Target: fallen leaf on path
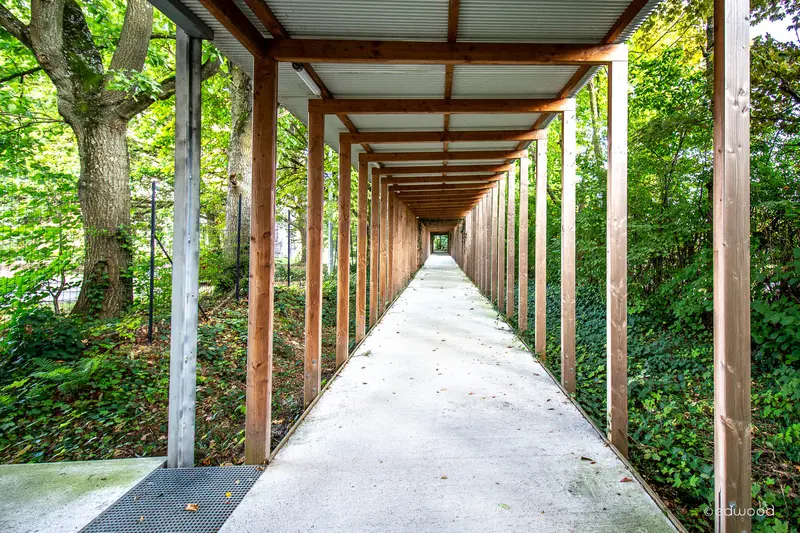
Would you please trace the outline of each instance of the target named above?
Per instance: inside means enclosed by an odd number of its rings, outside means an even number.
[[[620,482],[625,483],[634,481],[632,479],[626,476],[621,479]]]
[[[501,509],[508,510],[510,509],[510,506],[504,503],[499,503],[498,505]]]
[[[197,512],[199,507],[199,504],[195,503],[190,503],[188,504],[187,504],[184,510],[187,511],[193,512]]]

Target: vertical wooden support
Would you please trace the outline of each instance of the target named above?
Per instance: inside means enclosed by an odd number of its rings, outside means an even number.
[[[576,237],[576,115],[575,110],[569,110],[562,113],[562,169],[561,274],[561,383],[567,392],[574,393],[576,389],[576,371],[575,367],[576,349],[575,287],[576,265],[575,241]]]
[[[348,359],[349,343],[349,284],[350,267],[349,263],[350,241],[351,163],[350,144],[340,142],[339,163],[338,214],[337,277],[337,312],[336,335],[336,368],[340,367]]]
[[[381,257],[380,268],[380,303],[381,315],[386,310],[388,303],[388,282],[389,278],[388,273],[389,268],[388,257],[388,245],[389,241],[388,224],[389,220],[388,211],[388,186],[385,181],[381,180],[380,203],[381,201],[381,224],[380,228],[381,234],[381,240],[380,253]]]
[[[174,253],[172,286],[168,437],[168,468],[194,467],[197,343],[199,275],[201,96],[201,39],[189,36],[178,27],[176,39],[176,129],[175,138]]]
[[[388,233],[387,256],[387,304],[391,303],[394,299],[395,295],[394,291],[396,278],[396,252],[395,248],[397,243],[396,234],[397,225],[395,220],[396,210],[396,197],[391,189],[387,189],[388,210],[387,211],[388,223],[387,227]]]
[[[718,533],[751,531],[751,434],[750,289],[750,100],[749,2],[745,0],[715,0],[714,161],[713,232],[714,267],[714,285],[715,471],[716,529]]]
[[[370,287],[369,326],[373,327],[377,321],[379,301],[379,292],[380,288],[379,281],[379,266],[381,245],[380,234],[380,182],[378,174],[372,174],[371,179],[371,207],[370,211],[371,221],[370,260]]]
[[[253,97],[253,126],[252,174],[248,319],[245,455],[245,463],[250,464],[260,464],[265,462],[270,452],[274,303],[276,178],[277,109],[278,65],[274,60],[254,58]]]
[[[366,327],[366,306],[367,258],[368,218],[367,214],[368,208],[368,187],[369,171],[367,163],[360,163],[359,167],[358,180],[358,209],[356,287],[356,318],[355,341],[359,342],[364,338]]]
[[[499,182],[498,189],[498,243],[497,241],[498,251],[497,256],[498,278],[497,282],[498,286],[497,304],[498,310],[502,311],[504,307],[505,297],[506,254],[506,220],[507,216],[506,209],[506,185],[507,177],[503,176]]]
[[[318,394],[321,386],[321,362],[322,260],[323,203],[324,177],[324,114],[309,110],[308,131],[308,162],[307,253],[306,277],[305,342],[304,404],[308,406]]]
[[[485,260],[484,279],[485,293],[487,297],[490,297],[491,291],[491,285],[492,263],[493,255],[491,246],[493,242],[491,237],[492,217],[492,210],[491,212],[492,201],[491,194],[486,194],[484,197],[484,202],[485,206],[484,210],[485,214],[485,221],[483,234],[485,243]]]
[[[546,355],[546,271],[547,231],[547,140],[544,138],[537,140],[536,165],[536,209],[535,262],[535,352],[540,360],[544,362]]]
[[[515,177],[516,167],[512,167],[508,174],[508,197],[507,220],[507,255],[506,294],[506,315],[511,318],[514,314],[515,307],[514,297],[515,271],[515,220],[516,192]]]
[[[609,68],[608,91],[608,161],[607,184],[607,382],[607,412],[609,439],[622,455],[627,456],[628,449],[627,434],[628,409],[627,402],[627,128],[627,97],[628,63],[624,60],[612,62]]]
[[[528,232],[529,222],[528,209],[529,193],[528,189],[529,175],[529,160],[526,156],[520,159],[520,196],[519,219],[519,268],[518,281],[519,285],[518,290],[518,327],[520,331],[526,331],[528,324],[528,268],[529,236]]]
[[[491,220],[490,243],[490,282],[491,286],[490,293],[490,301],[495,302],[497,297],[498,287],[497,281],[498,277],[497,273],[498,267],[497,255],[498,251],[497,239],[498,219],[498,190],[495,186],[491,191]]]

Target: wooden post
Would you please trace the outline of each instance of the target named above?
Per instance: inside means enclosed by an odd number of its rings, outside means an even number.
[[[547,137],[537,140],[536,184],[536,207],[535,270],[535,351],[540,360],[544,361],[546,357],[546,267],[547,233]]]
[[[396,266],[395,262],[396,256],[395,252],[396,240],[396,232],[397,226],[395,218],[396,212],[396,200],[395,196],[389,188],[387,195],[388,203],[388,212],[387,210],[388,223],[387,227],[388,233],[387,256],[387,304],[391,303],[394,299],[395,295],[394,291],[396,278]]]
[[[567,392],[572,393],[576,392],[576,371],[575,367],[576,349],[575,286],[576,264],[575,250],[576,228],[576,199],[575,195],[576,181],[576,111],[567,111],[562,114],[562,171],[561,274],[561,383]]]
[[[389,239],[388,226],[389,220],[388,211],[389,207],[388,196],[388,184],[382,178],[381,183],[381,192],[380,196],[381,208],[381,245],[380,280],[381,286],[380,290],[381,300],[380,304],[381,314],[386,310],[388,303],[388,283],[389,277],[388,272],[389,268],[388,255],[388,247]]]
[[[371,229],[370,252],[370,297],[369,326],[373,327],[377,321],[378,313],[380,284],[379,267],[381,245],[380,232],[380,183],[379,176],[373,173],[371,177]]]
[[[714,283],[715,469],[716,529],[718,533],[751,531],[751,452],[750,271],[750,100],[749,2],[745,0],[715,0],[714,160],[713,223]]]
[[[197,342],[199,275],[201,93],[201,39],[189,36],[178,27],[176,38],[176,97],[174,235],[171,320],[167,467],[180,468],[194,466]]]
[[[364,338],[366,327],[366,295],[367,265],[368,201],[368,191],[369,169],[366,163],[359,164],[358,197],[357,258],[356,287],[356,319],[355,342],[359,342]]]
[[[276,178],[277,108],[278,66],[274,60],[254,58],[252,152],[252,174],[248,316],[245,456],[246,464],[260,464],[265,462],[270,452],[274,305]]]
[[[490,243],[490,282],[491,286],[490,293],[490,301],[495,302],[497,297],[498,289],[497,276],[498,264],[497,256],[498,252],[497,236],[498,224],[498,191],[496,187],[490,191],[491,199],[491,220]]]
[[[528,263],[529,243],[528,228],[529,224],[528,205],[529,160],[526,156],[520,159],[520,197],[519,220],[519,272],[518,276],[519,284],[518,293],[519,297],[518,310],[518,329],[523,332],[527,330],[528,322]]]
[[[508,173],[508,196],[507,229],[507,248],[506,301],[506,314],[509,318],[513,316],[515,308],[514,295],[515,273],[515,211],[516,203],[515,168],[512,168]]]
[[[349,263],[350,241],[351,163],[350,144],[340,142],[339,165],[338,214],[337,277],[337,312],[336,335],[336,367],[339,368],[348,359],[349,343],[349,281],[350,267]]]
[[[499,181],[498,190],[498,251],[497,255],[498,267],[498,285],[497,306],[501,313],[504,307],[505,297],[506,261],[506,223],[507,215],[505,201],[506,203],[506,188],[507,176]]]
[[[609,66],[608,91],[608,161],[607,184],[607,387],[607,411],[609,439],[622,455],[627,456],[628,449],[627,434],[628,409],[627,402],[627,105],[628,61],[615,61]]]
[[[309,140],[308,155],[307,258],[306,271],[305,352],[304,406],[308,406],[318,394],[321,386],[321,341],[322,325],[321,321],[322,301],[322,250],[324,167],[324,115],[309,111],[308,136]]]

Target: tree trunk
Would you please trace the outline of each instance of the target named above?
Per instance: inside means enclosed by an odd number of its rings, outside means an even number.
[[[227,196],[224,247],[225,257],[235,261],[237,241],[239,195],[242,201],[241,225],[242,245],[244,250],[249,242],[252,148],[252,85],[249,76],[238,67],[230,63],[231,81],[230,85],[231,97],[231,133],[227,150],[229,181]]]
[[[133,286],[131,273],[132,255],[130,239],[130,214],[131,198],[129,182],[129,165],[125,121],[120,120],[110,123],[86,122],[72,125],[78,140],[81,168],[79,184],[79,194],[85,242],[84,279],[73,313],[107,318],[117,315],[133,302]]]

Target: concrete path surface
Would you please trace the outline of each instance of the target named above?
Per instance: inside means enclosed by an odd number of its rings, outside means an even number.
[[[676,531],[652,499],[621,462],[555,384],[449,256],[433,255],[364,343],[238,507],[222,531],[229,533],[260,532],[498,532],[611,532],[653,533]]]
[[[32,464],[0,465],[0,533],[62,533],[77,532],[154,470],[164,464],[164,458],[147,458]]]

